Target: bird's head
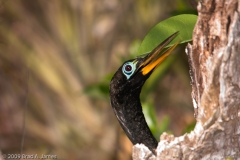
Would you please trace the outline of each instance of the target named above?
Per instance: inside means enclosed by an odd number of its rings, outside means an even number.
[[[149,77],[157,66],[171,53],[176,46],[177,46],[178,42],[174,44],[174,45],[167,49],[164,48],[175,38],[178,33],[179,32],[176,32],[160,44],[151,52],[143,56],[124,62],[114,75],[111,81],[110,88],[110,90],[117,91],[117,90],[121,92],[121,91],[125,90],[126,91],[131,91],[139,89],[141,90],[142,87],[144,83]]]

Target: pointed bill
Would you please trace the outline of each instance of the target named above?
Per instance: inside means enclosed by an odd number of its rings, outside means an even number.
[[[179,31],[176,32],[170,36],[157,46],[154,50],[147,54],[145,55],[147,56],[143,57],[143,61],[139,66],[138,68],[142,68],[141,70],[143,75],[145,75],[147,74],[160,64],[175,48],[179,43],[179,41],[177,42],[172,46],[165,50],[164,50],[167,45],[178,35]]]

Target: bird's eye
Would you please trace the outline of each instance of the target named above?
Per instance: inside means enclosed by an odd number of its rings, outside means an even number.
[[[123,73],[127,78],[128,80],[134,72],[136,68],[136,64],[135,64],[132,62],[128,62],[124,64],[122,68]]]
[[[132,71],[132,66],[128,64],[128,65],[125,66],[125,71],[128,73]]]

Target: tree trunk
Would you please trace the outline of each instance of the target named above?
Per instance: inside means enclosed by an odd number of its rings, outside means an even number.
[[[171,135],[163,134],[157,149],[157,154],[155,157],[144,145],[135,145],[133,148],[133,159],[161,159],[182,160],[189,159],[193,160],[204,159],[240,159],[240,16],[240,0],[204,0],[198,3],[198,11],[199,17],[193,33],[193,45],[188,44],[186,50],[189,60],[190,69],[190,74],[192,81],[192,97],[196,120],[197,122],[195,128],[190,134],[186,134],[180,137],[175,137]]]

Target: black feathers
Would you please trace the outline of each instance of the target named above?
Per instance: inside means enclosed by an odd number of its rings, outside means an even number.
[[[111,105],[118,120],[121,126],[130,140],[134,144],[141,143],[147,146],[154,154],[158,143],[152,134],[147,124],[144,116],[142,111],[142,107],[140,101],[140,94],[142,87],[151,74],[158,65],[170,54],[173,49],[177,46],[178,42],[176,43],[168,49],[164,49],[165,45],[166,46],[177,36],[178,32],[176,32],[169,37],[155,48],[152,52],[142,57],[127,61],[120,67],[114,75],[110,83],[110,95]]]

